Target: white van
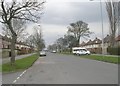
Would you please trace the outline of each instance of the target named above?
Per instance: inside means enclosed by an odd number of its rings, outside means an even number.
[[[77,47],[73,47],[72,49],[72,53],[76,55],[90,55],[90,51],[89,51],[85,48]]]

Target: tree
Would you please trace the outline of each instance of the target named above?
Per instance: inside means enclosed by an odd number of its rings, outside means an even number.
[[[17,19],[13,19],[12,24],[14,28],[13,29],[17,35],[17,39],[15,40],[23,40],[26,35],[29,35],[24,31],[26,30],[25,21]],[[2,33],[7,36],[11,38],[12,38],[12,34],[10,30],[9,30],[7,26],[6,26],[2,28],[3,32]]]
[[[31,46],[35,47],[34,38],[33,40],[33,35],[30,35],[25,39],[25,43],[29,45],[30,46]]]
[[[45,49],[45,43],[42,37],[42,32],[41,28],[34,27],[35,33],[34,31],[33,37],[33,41],[35,45],[37,48],[38,55],[41,53],[39,53],[44,47]]]
[[[73,46],[74,48],[77,44],[77,39],[72,35],[67,35],[69,34],[65,35],[63,36],[65,37],[62,37],[58,38],[56,42],[57,48],[59,51],[68,51],[66,52],[70,51],[71,52]]]
[[[110,1],[112,0],[107,0],[106,4],[106,8],[108,16],[110,29],[110,34],[111,38],[110,42],[110,46],[114,46],[115,42],[115,38],[117,29],[117,26],[119,22],[118,23],[119,20],[118,15],[119,17],[118,13],[119,15],[118,11],[120,3],[119,5],[117,1],[112,1],[114,0]]]
[[[43,5],[45,2],[46,1],[38,0],[40,1],[30,0],[23,0],[18,2],[17,0],[13,0],[10,2],[5,1],[7,0],[1,0],[0,13],[1,18],[0,22],[4,24],[4,25],[8,27],[8,28],[11,32],[12,33],[11,48],[11,64],[12,66],[15,62],[15,45],[17,37],[17,34],[14,30],[14,28],[12,24],[13,19],[17,19],[29,21],[34,22],[38,22],[40,18],[40,16],[42,13]]]
[[[69,27],[68,28],[68,34],[72,34],[75,38],[76,40],[77,38],[77,45],[75,46],[79,46],[80,38],[82,37],[86,38],[84,37],[89,37],[89,36],[92,32],[89,31],[88,24],[82,21],[78,21],[74,23],[71,23]]]
[[[67,40],[67,45],[70,50],[70,53],[72,51],[72,47],[76,47],[76,46],[78,43],[77,39],[72,35],[65,35],[64,38],[65,39]]]

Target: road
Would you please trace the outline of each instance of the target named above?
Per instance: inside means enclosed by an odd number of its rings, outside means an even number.
[[[77,56],[72,55],[68,55],[53,53],[48,53],[47,56],[43,57],[41,57],[35,62],[33,66],[28,69],[27,70],[16,73],[7,74],[3,74],[2,80],[3,78],[3,84],[12,84],[10,83],[19,84],[117,84],[118,82],[118,65],[114,64],[108,63],[92,60],[81,58]]]

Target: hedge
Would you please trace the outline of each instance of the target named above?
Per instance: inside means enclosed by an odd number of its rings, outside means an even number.
[[[111,55],[120,55],[120,46],[116,47],[110,47],[110,45],[107,49],[107,52]]]

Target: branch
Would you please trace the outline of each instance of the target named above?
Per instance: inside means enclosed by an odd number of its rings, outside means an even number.
[[[37,21],[27,18],[22,18],[14,16],[13,18],[18,19],[20,19],[30,21],[37,23]]]

